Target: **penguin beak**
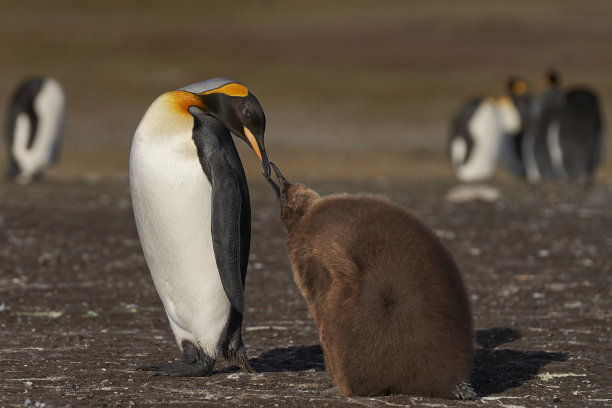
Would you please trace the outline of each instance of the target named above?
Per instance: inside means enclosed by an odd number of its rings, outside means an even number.
[[[270,180],[270,165],[265,148],[263,144],[263,137],[255,137],[251,131],[245,126],[243,126],[244,134],[248,142],[262,163],[262,166],[266,180]]]
[[[279,185],[283,185],[284,183],[288,183],[286,179],[282,174],[276,165],[272,162],[269,163],[276,175],[279,184],[277,184],[273,181],[271,177],[267,179],[267,180],[272,187],[275,193],[277,200],[282,205],[284,205],[286,201],[286,197],[281,191],[281,189]]]

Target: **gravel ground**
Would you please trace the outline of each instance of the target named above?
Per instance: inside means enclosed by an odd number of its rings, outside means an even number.
[[[337,191],[367,191],[383,194],[409,208],[439,233],[462,269],[471,298],[475,323],[477,351],[472,381],[479,396],[475,401],[450,401],[400,395],[375,398],[343,398],[329,392],[333,385],[325,369],[315,325],[292,278],[284,246],[285,236],[270,189],[262,183],[251,182],[253,217],[252,253],[247,280],[244,336],[256,375],[243,374],[220,358],[211,377],[184,379],[153,377],[134,368],[142,363],[174,359],[179,353],[147,269],[136,233],[126,181],[88,182],[55,180],[26,187],[0,184],[0,406],[221,406],[376,407],[391,406],[596,407],[612,405],[610,366],[610,326],[612,242],[611,186],[602,183],[588,189],[548,186],[537,189],[513,182],[501,183],[502,197],[495,202],[451,203],[444,198],[451,185],[445,182],[310,182],[310,186],[325,194]]]

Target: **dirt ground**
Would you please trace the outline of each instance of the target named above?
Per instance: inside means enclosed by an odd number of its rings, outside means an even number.
[[[529,187],[500,172],[494,181],[504,194],[497,202],[450,203],[444,197],[453,183],[444,154],[450,119],[464,100],[473,95],[499,95],[506,74],[525,75],[537,95],[542,72],[554,65],[568,84],[588,84],[600,93],[605,124],[612,125],[612,3],[608,0],[516,0],[511,2],[438,0],[434,2],[342,0],[218,2],[196,1],[103,2],[24,0],[3,3],[0,15],[0,112],[5,112],[13,89],[26,75],[54,75],[66,89],[69,105],[61,160],[44,183],[23,187],[0,182],[0,407],[25,406],[65,407],[186,406],[296,406],[301,407],[388,406],[595,407],[612,405],[610,362],[612,238],[612,142],[594,187],[587,189],[553,186]],[[474,312],[477,350],[473,378],[478,400],[458,402],[403,396],[345,399],[330,394],[331,380],[326,373],[314,323],[292,277],[284,248],[285,235],[270,188],[260,181],[258,161],[244,143],[237,143],[252,192],[253,230],[251,261],[247,280],[244,336],[256,375],[243,375],[220,359],[211,378],[186,379],[152,377],[134,368],[144,363],[175,359],[178,351],[143,258],[132,215],[126,172],[131,138],[145,109],[158,94],[215,76],[228,76],[246,84],[259,99],[266,113],[266,148],[288,177],[304,180],[321,193],[364,191],[383,194],[412,210],[436,230],[455,256],[465,276]],[[4,146],[0,146],[0,168],[5,160]]]
[[[271,190],[256,180],[251,181],[253,216],[252,252],[247,279],[244,337],[256,375],[242,374],[220,358],[211,377],[186,379],[154,377],[134,369],[142,363],[174,359],[179,353],[146,267],[134,226],[127,179],[101,182],[53,180],[28,187],[0,184],[0,406],[89,407],[142,406],[286,406],[313,407],[384,406],[599,407],[612,405],[612,378],[610,374],[612,234],[611,185],[602,182],[588,189],[549,186],[536,188],[513,182],[501,183],[503,197],[496,202],[451,203],[444,198],[452,183],[407,181],[347,182],[310,180],[310,185],[323,194],[339,191],[380,193],[406,206],[437,231],[460,265],[470,294],[475,324],[477,350],[472,380],[479,397],[474,401],[450,401],[400,395],[372,398],[344,398],[328,393],[333,384],[326,370],[314,323],[292,277],[284,246],[285,237]]]

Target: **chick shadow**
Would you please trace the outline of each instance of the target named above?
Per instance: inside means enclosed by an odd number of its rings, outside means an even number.
[[[471,383],[478,396],[483,397],[493,394],[501,393],[507,390],[521,385],[530,380],[534,379],[543,367],[555,361],[567,361],[568,353],[521,350],[501,349],[496,347],[522,338],[520,333],[510,328],[492,328],[477,331],[475,335],[476,342],[479,347],[475,353],[474,366],[471,377]],[[321,346],[317,344],[309,346],[295,346],[271,349],[250,360],[250,364],[258,373],[287,372],[296,372],[309,370],[320,371],[325,371],[324,355]],[[228,372],[238,371],[237,367],[233,366]]]
[[[567,353],[537,351],[525,351],[496,348],[501,345],[521,338],[520,332],[507,328],[491,328],[493,329],[477,330],[476,335],[476,343],[481,347],[476,350],[473,370],[471,377],[471,382],[477,394],[482,397],[492,394],[500,393],[520,385],[536,377],[540,370],[545,366],[554,361],[566,361],[568,357]]]

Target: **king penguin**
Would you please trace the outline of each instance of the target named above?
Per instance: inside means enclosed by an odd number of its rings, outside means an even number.
[[[564,96],[560,86],[560,81],[559,74],[554,70],[549,70],[544,77],[542,81],[542,92],[531,102],[529,110],[529,118],[523,142],[523,155],[527,179],[531,183],[547,180],[552,180],[555,178],[553,166],[549,152],[547,137],[547,128],[550,122],[557,114],[563,103]]]
[[[155,286],[163,304],[182,357],[175,362],[150,364],[138,368],[173,377],[204,376],[211,372],[219,350],[244,372],[253,372],[247,360],[245,347],[241,335],[244,306],[244,288],[250,244],[250,210],[249,193],[243,168],[230,133],[246,141],[261,160],[265,177],[269,180],[270,168],[264,145],[265,116],[257,99],[244,85],[226,78],[214,78],[162,94],[148,108],[134,134],[130,153],[129,174],[135,220],[144,255]]]
[[[523,102],[522,96],[518,95],[519,92],[527,93],[526,82],[515,79],[509,79],[508,92],[497,98],[489,97],[479,97],[468,100],[454,117],[452,121],[448,147],[451,165],[454,174],[458,181],[468,183],[486,181],[493,177],[502,148],[508,144],[515,144],[513,138],[520,134],[523,120],[521,111]]]
[[[560,76],[556,70],[549,70],[544,79],[545,89],[530,108],[530,120],[523,147],[528,180],[532,182],[569,180],[589,182],[601,160],[603,148],[603,127],[598,98],[595,92],[585,87],[575,87],[565,90],[561,89]]]
[[[7,156],[6,178],[25,185],[43,174],[45,169],[56,163],[61,143],[61,139],[66,111],[66,98],[65,93],[57,80],[49,77],[37,77],[24,80],[17,88],[10,102],[7,120]]]
[[[528,120],[528,114],[531,97],[527,81],[519,77],[509,77],[506,84],[507,92],[503,97],[503,103],[499,103],[499,111],[504,133],[502,145],[502,157],[507,169],[515,175],[521,178],[526,178],[526,173],[523,155],[523,141]]]

